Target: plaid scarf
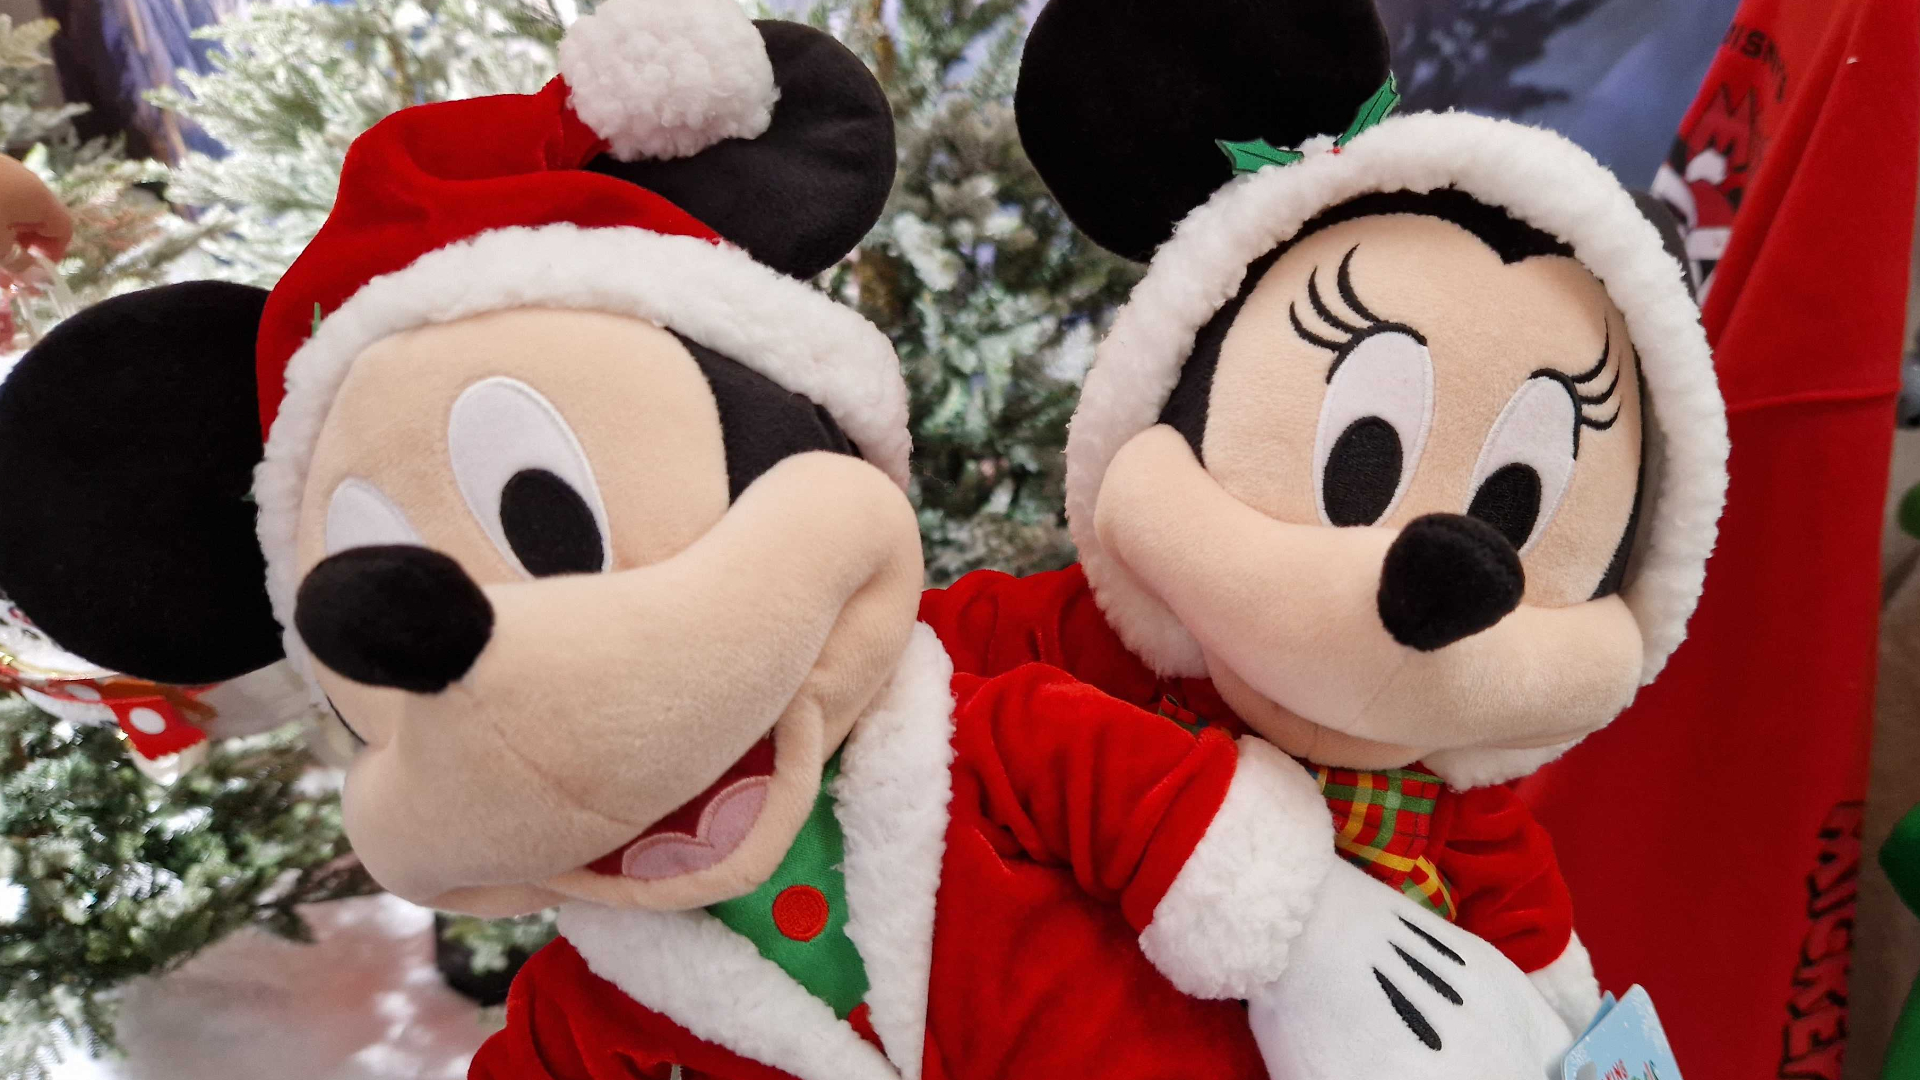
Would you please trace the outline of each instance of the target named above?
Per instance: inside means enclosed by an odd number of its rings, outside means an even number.
[[[1316,777],[1336,824],[1336,848],[1349,862],[1452,922],[1458,913],[1448,883],[1426,852],[1434,813],[1444,785],[1440,778],[1425,771],[1418,762],[1406,768],[1378,772],[1326,767],[1302,762]],[[1163,684],[1151,710],[1195,734],[1214,724],[1214,718],[1190,706],[1189,701],[1216,715],[1229,715],[1223,702],[1212,700],[1206,688],[1197,690],[1190,682],[1177,688]],[[1245,732],[1245,728],[1228,728],[1230,735]]]
[[[1351,863],[1451,921],[1456,917],[1456,906],[1445,879],[1427,853],[1432,817],[1444,782],[1416,766],[1376,772],[1310,765],[1334,817],[1337,850]]]

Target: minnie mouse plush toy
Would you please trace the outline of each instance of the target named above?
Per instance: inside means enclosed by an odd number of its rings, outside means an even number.
[[[1098,244],[1151,265],[1098,351],[1067,440],[1067,513],[1081,565],[1023,580],[983,571],[922,602],[962,669],[988,674],[1038,660],[1187,726],[1251,731],[1292,755],[1321,792],[1319,849],[1268,899],[1307,910],[1277,984],[1256,988],[1169,968],[1192,995],[1247,998],[1274,1076],[1528,1075],[1554,1040],[1523,1008],[1505,1033],[1479,1018],[1456,959],[1425,948],[1429,918],[1470,930],[1518,965],[1576,1034],[1595,1013],[1600,995],[1548,837],[1507,787],[1615,718],[1679,645],[1700,591],[1726,484],[1727,431],[1711,359],[1667,220],[1572,143],[1535,127],[1458,113],[1397,115],[1385,33],[1370,0],[1053,0],[1036,21],[1023,62],[1016,106],[1024,147],[1070,217]]]

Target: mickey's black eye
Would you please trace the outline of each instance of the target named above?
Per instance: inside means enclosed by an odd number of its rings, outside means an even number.
[[[534,577],[599,571],[605,563],[605,547],[592,510],[585,498],[559,476],[545,469],[524,469],[512,475],[500,493],[500,522],[507,541],[523,567]]]
[[[1538,518],[1542,499],[1541,475],[1530,465],[1516,462],[1502,466],[1486,478],[1475,492],[1467,514],[1491,525],[1517,549],[1526,545]]]
[[[1385,515],[1398,489],[1404,456],[1401,439],[1391,423],[1378,416],[1369,416],[1353,422],[1333,444],[1321,478],[1323,507],[1330,522],[1337,526],[1371,525]]]
[[[1425,443],[1432,420],[1433,378],[1429,348],[1419,338],[1400,329],[1374,329],[1342,347],[1321,408],[1316,437],[1314,479],[1321,517],[1326,524],[1343,527],[1373,525],[1389,515],[1404,495]]]
[[[500,553],[531,577],[604,571],[610,567],[611,544],[607,514],[584,447],[557,408],[529,385],[498,375],[469,386],[456,400],[449,417],[448,448],[455,480],[474,517]]]

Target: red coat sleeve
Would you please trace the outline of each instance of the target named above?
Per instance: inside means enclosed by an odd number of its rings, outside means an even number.
[[[1570,894],[1559,867],[1550,837],[1525,804],[1505,785],[1452,793],[1447,821],[1435,823],[1445,836],[1437,865],[1453,891],[1460,926],[1495,945],[1525,972],[1536,972],[1561,957],[1573,935],[1573,914]]]
[[[919,615],[943,641],[958,672],[986,677],[1001,675],[1027,663],[1043,662],[1124,701],[1148,704],[1157,693],[1157,678],[1121,641],[1100,610],[1082,569],[1078,566],[1018,578],[995,571],[975,571],[949,587],[924,592]]]
[[[1045,665],[1028,664],[990,681],[967,675],[956,676],[954,814],[970,816],[1002,856],[1071,868],[1079,886],[1096,899],[1115,901],[1134,928],[1142,929],[1221,807],[1237,766],[1234,742],[1218,730],[1195,735]]]

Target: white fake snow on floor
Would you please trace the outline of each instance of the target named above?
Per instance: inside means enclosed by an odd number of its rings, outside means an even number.
[[[457,1080],[489,1030],[487,1014],[446,987],[432,962],[431,913],[387,895],[315,906],[305,911],[319,942],[300,946],[254,930],[236,934],[162,979],[139,981],[128,988],[117,1027],[124,1055],[95,1060],[73,1051],[52,1073],[61,1080]]]

